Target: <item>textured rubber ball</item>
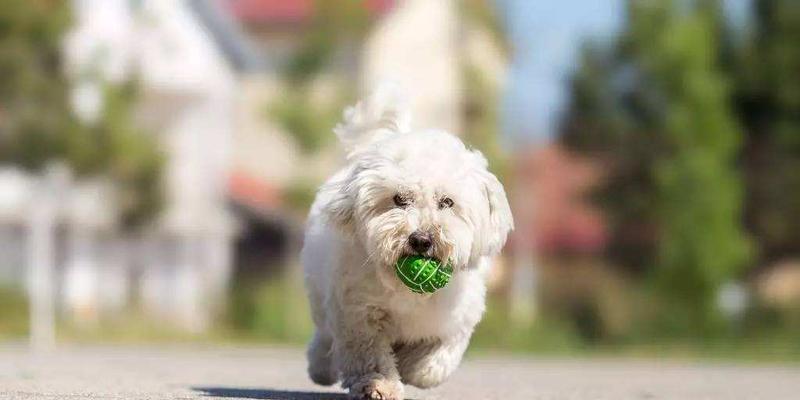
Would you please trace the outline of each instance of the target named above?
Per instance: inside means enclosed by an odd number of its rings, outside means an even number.
[[[398,278],[415,293],[432,293],[446,286],[452,275],[453,269],[450,264],[443,264],[435,259],[416,256],[406,256],[401,258],[395,263],[395,268]]]

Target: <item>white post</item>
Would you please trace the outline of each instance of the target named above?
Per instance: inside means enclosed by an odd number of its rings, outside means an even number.
[[[86,226],[81,226],[81,222],[72,220],[70,226],[66,231],[68,235],[67,240],[67,254],[63,274],[63,306],[69,313],[71,318],[83,328],[96,324],[98,319],[99,305],[99,270],[96,259],[97,255],[94,247],[96,239]]]
[[[30,344],[33,349],[40,350],[51,348],[55,345],[55,308],[54,304],[55,224],[57,216],[57,209],[68,179],[68,173],[63,166],[51,166],[46,169],[43,177],[37,185],[29,214],[28,227],[29,231],[28,238],[28,279],[28,292],[30,307]]]
[[[520,239],[515,242],[514,259],[511,272],[512,280],[510,291],[510,314],[512,322],[520,326],[528,325],[536,319],[538,311],[537,306],[537,271],[535,263],[535,250],[532,240],[534,234],[531,221],[534,213],[533,198],[531,191],[521,191],[525,184],[521,176],[516,184],[515,202],[518,206],[515,211],[517,225],[515,235]]]

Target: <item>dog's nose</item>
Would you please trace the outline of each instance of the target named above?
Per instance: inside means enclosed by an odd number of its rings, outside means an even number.
[[[409,244],[413,250],[419,253],[424,253],[429,250],[432,246],[432,242],[430,234],[424,232],[416,231],[410,235],[408,240]]]

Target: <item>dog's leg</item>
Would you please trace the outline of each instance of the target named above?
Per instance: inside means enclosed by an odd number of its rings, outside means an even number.
[[[403,382],[421,388],[430,388],[440,384],[449,377],[459,364],[469,341],[469,336],[461,338],[455,338],[439,339],[409,343],[402,343],[394,346],[398,369]]]
[[[308,368],[308,373],[312,381],[320,385],[328,386],[334,384],[337,380],[337,376],[332,367],[332,338],[329,334],[318,329],[308,346],[307,355],[309,365]]]
[[[342,387],[347,388],[351,399],[382,400],[403,400],[403,388],[395,365],[395,361],[390,342],[385,334],[386,324],[386,314],[380,310],[369,309],[362,312],[337,312],[337,323],[335,339],[333,345],[335,363],[342,379]]]

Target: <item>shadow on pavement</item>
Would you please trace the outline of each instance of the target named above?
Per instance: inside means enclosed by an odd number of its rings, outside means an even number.
[[[214,387],[194,387],[191,389],[200,392],[205,396],[211,397],[232,398],[270,400],[346,400],[347,396],[343,393],[325,392],[294,391],[267,389],[237,388]]]

